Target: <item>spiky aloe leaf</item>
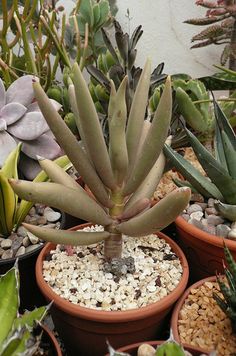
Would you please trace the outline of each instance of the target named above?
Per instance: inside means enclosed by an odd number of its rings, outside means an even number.
[[[168,341],[159,346],[158,347],[156,351],[155,356],[174,356],[172,355],[179,356],[184,356],[185,354],[184,350],[181,345],[180,345],[173,341]]]
[[[236,263],[232,256],[232,253],[231,255],[230,251],[226,245],[224,248],[224,252],[227,264],[228,264],[228,268],[231,274],[233,281],[233,282],[236,287]]]
[[[73,189],[60,185],[62,184],[43,182],[45,183],[37,183],[25,181],[10,180],[10,184],[17,195],[23,199],[44,204],[58,209],[64,211],[73,216],[105,226],[110,224],[112,220],[98,204],[94,199],[90,198],[86,192],[82,190],[84,189],[78,190]]]
[[[236,204],[236,182],[221,165],[211,154],[199,141],[187,128],[186,133],[188,137],[190,143],[200,163],[210,179],[215,184],[222,194],[226,203],[231,204]]]
[[[171,81],[170,77],[168,77],[157,109],[154,115],[152,126],[148,133],[145,141],[143,147],[139,160],[137,161],[124,189],[124,195],[127,195],[135,191],[142,182],[149,172],[158,158],[162,150],[165,140],[166,140],[170,123],[172,110],[172,98]]]
[[[219,201],[218,200],[215,204],[216,209],[220,212],[220,214],[226,218],[231,221],[236,221],[236,205],[225,204]]]
[[[164,198],[150,209],[142,213],[126,222],[121,223],[116,227],[118,231],[130,236],[143,236],[147,234],[153,233],[162,229],[170,224],[186,207],[190,199],[191,194],[191,190],[186,187],[182,188],[179,188],[165,196]]]
[[[212,183],[195,168],[191,163],[184,159],[180,154],[175,151],[168,145],[164,145],[164,150],[163,148],[164,153],[170,160],[173,165],[191,184],[199,193],[208,198],[211,197],[221,200],[224,198],[221,193],[216,186]]]

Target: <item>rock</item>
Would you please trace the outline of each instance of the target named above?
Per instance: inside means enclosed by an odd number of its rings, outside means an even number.
[[[139,346],[137,356],[155,356],[156,352],[156,351],[151,345],[147,344],[143,344]]]
[[[194,219],[190,218],[188,222],[196,227],[200,229],[203,229],[203,223],[202,225],[201,221]]]
[[[10,239],[4,239],[1,243],[0,245],[2,249],[3,248],[5,250],[9,249],[10,247],[11,249],[12,244],[12,240]]]
[[[30,245],[30,241],[28,235],[24,237],[22,243],[24,247],[28,247]]]
[[[38,225],[37,220],[37,216],[33,216],[32,218],[31,216],[28,222],[33,225]]]
[[[191,218],[190,217],[189,215],[185,213],[186,214],[182,214],[182,218],[187,221]]]
[[[43,225],[47,224],[47,220],[46,216],[41,216],[37,217],[37,224],[39,225]]]
[[[27,232],[27,234],[32,245],[34,245],[38,243],[39,242],[39,238],[35,236],[35,235],[30,232]]]
[[[3,254],[5,250],[4,249],[0,247],[0,256],[2,256],[2,254]]]
[[[190,216],[191,219],[195,219],[200,221],[203,216],[203,212],[201,211],[195,211],[197,212],[193,212]]]
[[[217,216],[213,214],[211,216],[210,214],[207,218],[208,224],[211,225],[217,226],[218,225],[224,223],[224,219],[223,219],[219,216]]]
[[[2,255],[1,258],[4,259],[9,259],[13,257],[13,251],[10,249],[6,250],[5,250]]]
[[[17,230],[17,234],[20,236],[25,237],[27,236],[27,230],[22,226],[20,226]]]
[[[215,200],[216,199],[210,198],[209,198],[207,203],[208,205],[208,207],[214,208]]]
[[[23,237],[16,235],[16,238],[13,240],[11,248],[13,251],[14,256],[17,251],[21,246],[23,241]]]
[[[28,214],[25,218],[24,222],[29,223],[31,218]]]
[[[36,208],[33,206],[29,211],[28,215],[32,216],[31,217],[35,216],[36,212]]]
[[[201,206],[202,210],[204,211],[207,207],[207,203],[203,202],[202,204],[202,202],[198,202],[197,205]]]
[[[15,257],[16,256],[17,257],[22,255],[25,254],[26,250],[27,249],[23,246],[21,246],[16,253]]]
[[[45,208],[45,206],[40,204],[35,204],[36,213],[39,215],[43,215]]]
[[[45,208],[44,212],[44,216],[45,216],[48,222],[55,222],[59,220],[61,216],[61,213],[55,211],[48,207],[46,208]]]
[[[235,229],[231,230],[228,234],[228,238],[233,240],[236,239],[236,230]]]
[[[205,210],[205,214],[206,212],[208,216],[211,215],[218,215],[219,214],[217,210],[213,207],[207,207]]]
[[[33,245],[29,245],[27,248],[26,246],[25,253],[31,252],[35,250],[41,246],[41,244],[37,244]]]
[[[200,212],[198,211],[202,212],[202,207],[200,205],[196,204],[194,204],[190,205],[187,209],[187,213],[190,215],[195,212]]]
[[[229,233],[231,230],[228,226],[223,224],[220,224],[216,226],[216,235],[219,236],[223,237],[227,237]]]
[[[191,201],[198,202],[204,203],[202,202],[204,202],[204,198],[201,194],[197,193],[192,193],[191,197]]]
[[[232,222],[231,224],[231,228],[232,230],[236,230],[236,222]]]
[[[204,231],[210,234],[215,235],[216,233],[216,227],[213,225],[207,224],[209,225],[204,226],[203,231]]]
[[[0,237],[0,243],[4,240],[6,239]]]

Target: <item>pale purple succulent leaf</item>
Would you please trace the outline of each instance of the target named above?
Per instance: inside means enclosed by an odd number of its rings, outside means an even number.
[[[30,112],[36,112],[34,111],[40,112],[40,109],[37,102],[34,102],[30,104],[27,108],[27,113]],[[61,109],[62,105],[53,99],[50,99],[51,102],[56,110],[59,111]]]
[[[23,173],[24,178],[28,179],[29,180],[33,180],[42,169],[41,168],[38,162],[38,161],[35,160],[27,156],[21,152],[19,164],[19,168],[21,173]]]
[[[14,124],[8,127],[8,131],[14,136],[21,140],[34,140],[41,136],[46,130],[47,132],[49,128],[43,116],[40,112],[29,112],[31,113],[26,113],[21,119]]]
[[[0,131],[0,167],[2,167],[7,157],[10,153],[17,145],[17,144],[12,136],[7,133],[6,131],[2,131],[1,133]]]
[[[21,103],[11,102],[13,103],[6,104],[0,111],[0,118],[4,119],[6,121],[7,125],[7,126],[12,124],[19,120],[25,113],[27,109],[24,105],[20,104]]]
[[[2,80],[0,78],[0,109],[5,105],[6,101],[6,94],[4,84]]]
[[[33,101],[34,97],[34,93],[32,85],[32,81],[35,80],[39,81],[38,80],[38,79],[31,75],[26,75],[19,78],[11,84],[6,93],[6,103],[15,102],[17,102],[27,107]]]
[[[37,158],[36,156],[40,156],[49,159],[54,159],[62,154],[61,148],[60,147],[55,140],[51,138],[45,134],[42,134],[38,139],[31,141],[23,141],[22,150],[26,155],[34,159],[38,159]]]
[[[0,118],[0,132],[3,131],[5,131],[7,129],[7,125],[5,120]]]
[[[50,129],[43,134],[45,134],[50,137],[50,138],[55,139],[55,137],[52,131]]]

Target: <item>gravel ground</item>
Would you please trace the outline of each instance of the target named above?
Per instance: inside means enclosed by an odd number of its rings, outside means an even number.
[[[236,356],[236,335],[233,335],[230,321],[217,304],[212,295],[215,292],[220,295],[218,283],[216,282],[205,282],[203,285],[196,289],[192,289],[180,312],[178,323],[178,329],[181,342],[200,347],[211,352],[215,348],[217,352],[217,356]]]
[[[133,256],[135,265],[135,272],[121,276],[119,279],[111,273],[104,272],[103,244],[101,243],[87,247],[83,246],[75,247],[73,256],[68,256],[63,246],[58,245],[56,250],[52,251],[50,256],[44,261],[43,272],[44,278],[58,295],[72,302],[81,306],[92,308],[99,310],[127,310],[141,307],[157,301],[170,293],[178,284],[182,276],[182,267],[179,259],[173,252],[168,244],[163,239],[159,239],[156,235],[149,235],[142,238],[132,238],[124,237],[124,249],[123,257]],[[96,226],[91,228],[84,228],[87,230],[98,231],[104,228]]]

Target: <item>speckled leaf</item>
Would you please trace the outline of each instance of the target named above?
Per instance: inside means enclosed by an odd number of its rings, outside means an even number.
[[[32,80],[36,78],[30,75],[26,75],[21,77],[12,83],[8,89],[6,93],[6,103],[15,102],[20,103],[25,106],[27,106],[33,101],[34,95],[32,84]]]
[[[36,139],[31,141],[23,141],[22,150],[26,155],[34,159],[37,159],[36,155],[46,158],[50,159],[54,159],[61,154],[61,149],[60,147],[54,139],[50,137],[46,134],[42,135]]]
[[[4,131],[0,132],[0,167],[2,167],[6,159],[9,154],[17,145],[16,141],[12,138],[13,137],[6,132],[7,131]]]
[[[6,105],[1,109],[0,113],[0,117],[6,121],[7,125],[11,125],[12,124],[19,120],[25,113],[27,109],[26,108],[25,106],[21,104],[16,102],[13,102]]]
[[[29,112],[31,113],[26,113],[23,118],[8,128],[9,133],[21,140],[33,140],[39,137],[40,136],[49,129],[47,124],[41,113],[37,112]]]

